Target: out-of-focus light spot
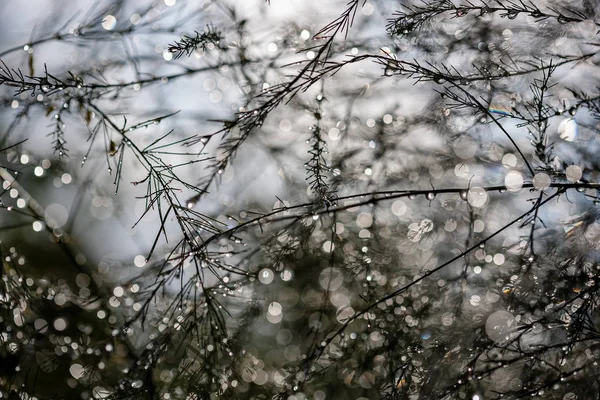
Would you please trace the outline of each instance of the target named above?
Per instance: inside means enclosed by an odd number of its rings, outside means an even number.
[[[84,375],[85,371],[84,367],[82,365],[75,363],[70,366],[69,370],[74,379],[79,379]]]
[[[343,282],[343,277],[342,272],[337,268],[333,268],[329,267],[322,270],[319,276],[319,284],[324,290],[328,290],[332,292],[338,290],[342,286]]]
[[[287,119],[282,119],[279,124],[279,128],[284,132],[288,132],[290,131],[292,127],[292,122]]]
[[[227,78],[220,78],[217,85],[219,89],[220,89],[223,91],[229,90],[231,87],[231,83],[229,79]]]
[[[47,330],[48,326],[47,322],[43,319],[37,319],[36,321],[35,319],[34,326],[35,330],[41,333],[45,333]]]
[[[146,263],[146,258],[142,255],[136,255],[134,259],[134,265],[139,268],[144,267]]]
[[[577,140],[579,131],[578,130],[578,124],[574,118],[568,118],[559,123],[558,129],[559,137],[564,140],[571,142]]]
[[[576,182],[580,180],[582,176],[582,170],[579,166],[575,165],[571,165],[566,168],[566,179],[572,182]]]
[[[259,272],[258,277],[259,281],[264,284],[269,284],[273,281],[274,277],[274,275],[273,271],[267,268],[264,268]]]
[[[363,14],[368,16],[374,13],[374,7],[372,3],[368,2],[366,3],[365,3],[361,10]]]
[[[289,281],[291,280],[293,276],[292,271],[288,270],[290,269],[285,269],[285,270],[281,272],[281,279],[284,281]]]
[[[62,318],[58,318],[54,321],[53,325],[55,330],[60,331],[61,331],[65,330],[67,326],[67,322]]]
[[[499,253],[493,256],[493,260],[494,264],[499,265],[499,266],[504,264],[505,260],[505,256],[503,254]]]
[[[507,311],[500,310],[491,314],[486,321],[485,328],[488,337],[495,342],[502,342],[508,339],[513,330],[516,328],[515,317]]]
[[[117,21],[115,17],[111,15],[106,15],[103,20],[102,23],[102,27],[106,30],[112,30],[115,28]]]
[[[161,12],[156,8],[151,8],[146,14],[146,21],[148,22],[152,22],[160,18],[161,16]]]
[[[92,203],[90,207],[90,213],[96,218],[102,220],[108,219],[112,214],[114,210],[113,202],[111,198],[107,196],[96,196],[92,199]]]
[[[59,228],[66,224],[68,220],[68,212],[66,208],[60,204],[54,203],[46,207],[44,215],[44,218],[48,226],[52,228]]]
[[[39,221],[35,221],[32,223],[32,227],[35,232],[40,232],[43,228],[43,224]]]
[[[535,175],[533,179],[533,184],[535,189],[540,190],[544,190],[549,188],[551,183],[551,179],[549,175],[545,173],[542,172]]]
[[[280,303],[276,302],[272,302],[268,307],[268,313],[271,315],[276,316],[281,314],[282,312],[282,307]]]
[[[474,207],[480,208],[486,205],[488,200],[488,195],[485,189],[478,187],[472,187],[467,193],[467,200],[470,205]]]
[[[216,88],[216,83],[212,78],[208,78],[203,81],[202,85],[204,89],[205,90],[210,92]]]
[[[505,185],[507,189],[512,192],[517,192],[522,188],[524,181],[523,176],[519,171],[512,170],[507,173],[505,177]]]
[[[407,207],[405,203],[401,200],[397,200],[392,203],[391,209],[393,214],[397,216],[402,216],[406,211]]]
[[[502,159],[502,163],[505,168],[512,168],[516,166],[517,164],[517,160],[516,155],[508,153],[510,154],[505,154]]]
[[[453,146],[455,154],[460,158],[464,160],[468,160],[472,158],[476,153],[479,146],[477,142],[467,135],[462,135],[455,141]]]
[[[210,102],[217,103],[221,102],[222,98],[223,97],[221,92],[218,90],[213,90],[209,95]]]
[[[61,177],[61,182],[64,184],[70,184],[72,181],[72,179],[71,175],[67,173],[63,173]]]
[[[335,140],[334,141],[339,139],[341,135],[339,134],[341,133],[339,129],[334,127],[329,130],[328,135],[331,140]]]
[[[139,14],[135,13],[131,15],[130,20],[130,21],[133,25],[137,25],[141,20],[141,16]]]
[[[373,222],[373,218],[371,214],[369,213],[362,212],[357,216],[356,221],[356,223],[359,228],[367,228],[371,226]]]

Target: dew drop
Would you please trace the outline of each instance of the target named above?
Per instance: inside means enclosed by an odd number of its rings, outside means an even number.
[[[506,14],[507,18],[512,20],[516,18],[518,15],[518,11],[514,10],[511,10]]]

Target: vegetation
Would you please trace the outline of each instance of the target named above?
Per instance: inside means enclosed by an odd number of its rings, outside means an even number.
[[[29,18],[39,19],[32,32],[7,34],[0,44],[0,241],[2,284],[0,288],[0,397],[12,399],[471,399],[512,399],[531,397],[568,400],[600,398],[599,364],[600,240],[598,137],[600,122],[598,4],[584,0],[562,1],[338,0],[330,2],[286,1],[105,0],[97,6],[47,8],[42,17],[5,5],[3,11],[22,32]]]

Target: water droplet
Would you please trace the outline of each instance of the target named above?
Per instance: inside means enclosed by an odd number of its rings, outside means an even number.
[[[426,194],[426,198],[431,201],[435,199],[436,195],[434,192],[430,192]]]

